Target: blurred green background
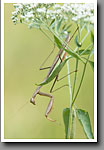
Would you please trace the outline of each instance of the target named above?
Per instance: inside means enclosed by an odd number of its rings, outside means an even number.
[[[65,131],[63,121],[62,113],[64,108],[69,107],[69,98],[68,87],[64,88],[57,92],[53,93],[54,99],[54,107],[50,115],[51,118],[57,120],[57,123],[54,123],[47,120],[44,115],[50,98],[38,96],[36,98],[36,106],[32,105],[29,101],[33,93],[36,88],[35,83],[40,83],[44,79],[47,74],[47,70],[43,71],[39,71],[39,67],[50,52],[53,48],[53,44],[39,31],[35,29],[29,29],[26,25],[22,24],[14,25],[11,19],[13,8],[13,4],[5,4],[5,8],[4,12],[5,18],[5,44],[5,51],[4,49],[5,60],[4,64],[5,68],[5,96],[4,94],[5,100],[4,104],[5,124],[5,128],[4,126],[5,131],[4,136],[5,134],[5,139],[65,139]],[[79,94],[76,103],[76,107],[84,109],[89,112],[90,117],[93,131],[94,131],[94,100],[93,102],[94,96],[94,80],[93,72],[89,64],[88,64],[84,80]],[[84,139],[86,138],[83,132],[83,129],[77,119],[76,122],[76,132],[75,139]],[[83,67],[82,63],[79,63],[77,84],[77,88],[82,73]],[[54,53],[45,65],[48,66],[52,64],[54,58],[58,51],[57,47]],[[49,93],[49,89],[53,83],[50,84],[43,87],[41,91]],[[75,61],[71,59],[70,64],[70,71],[75,70]],[[58,82],[55,88],[59,87],[67,83],[67,78],[59,83]],[[67,73],[66,65],[60,74],[60,78]],[[71,77],[72,84],[73,82],[74,73]]]

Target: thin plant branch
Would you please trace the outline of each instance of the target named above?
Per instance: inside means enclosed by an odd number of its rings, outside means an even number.
[[[69,103],[69,109],[71,107],[72,103],[72,95],[71,86],[70,75],[68,75],[68,79],[69,91],[70,100]],[[67,61],[67,73],[70,74],[69,65],[69,61]],[[69,116],[69,122],[68,131],[69,133],[70,123],[70,114]],[[66,137],[66,139],[68,139],[68,135],[71,135],[68,133]],[[67,56],[66,57],[67,59]]]
[[[72,103],[71,107],[73,107],[74,104],[80,90],[82,83],[82,82],[84,78],[86,68],[88,61],[90,57],[90,54],[89,54],[85,64],[84,63],[84,67],[81,79],[78,89]]]

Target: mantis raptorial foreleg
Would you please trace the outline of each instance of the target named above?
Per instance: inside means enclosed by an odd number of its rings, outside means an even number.
[[[55,122],[57,120],[54,120],[48,117],[48,116],[52,109],[54,97],[50,94],[46,93],[40,92],[40,88],[38,88],[35,92],[30,100],[31,103],[35,105],[35,100],[34,100],[37,94],[39,94],[41,96],[45,96],[50,98],[50,101],[46,110],[45,117],[49,120]]]
[[[40,88],[43,86],[38,86],[34,93],[33,94],[32,98],[30,100],[31,103],[35,105],[35,99],[36,95],[40,92]]]
[[[40,88],[43,86],[38,86],[33,95],[31,99],[30,100],[31,103],[35,105],[35,98],[37,94],[41,95],[42,96],[46,96],[50,98],[50,101],[45,114],[46,118],[51,121],[56,121],[51,119],[48,117],[48,116],[52,109],[53,103],[53,99],[54,99],[52,95],[45,93],[40,92]],[[50,69],[49,70],[49,71],[46,77],[43,82],[46,81],[52,72],[57,63],[60,58],[61,54],[63,53],[63,49],[61,48],[53,62],[53,63]],[[70,35],[68,35],[66,39],[67,44],[68,43],[70,39]]]
[[[54,120],[48,117],[48,116],[51,111],[52,110],[54,97],[50,94],[45,93],[41,92],[38,92],[39,95],[49,97],[50,99],[50,101],[47,108],[45,113],[45,117],[49,120],[55,122],[57,120]]]
[[[50,98],[50,101],[46,110],[46,111],[45,115],[47,119],[51,121],[55,121],[55,120],[50,119],[48,116],[52,109],[54,97],[50,94],[45,93],[41,92],[40,93],[40,89],[46,81],[51,77],[52,73],[54,73],[54,71],[53,71],[56,65],[60,58],[61,63],[60,61],[61,67],[65,65],[66,60],[67,61],[66,59],[63,63],[63,61],[66,55],[66,52],[65,52],[63,57],[61,59],[62,52],[63,54],[63,49],[61,48],[53,62],[52,66],[50,67],[45,67],[45,69],[50,68],[48,73],[46,77],[43,81],[42,83],[44,83],[40,85],[39,85],[35,91],[31,99],[30,100],[31,103],[35,105],[35,98],[37,94],[42,95],[40,96],[45,96]],[[52,90],[56,82],[57,80],[58,82],[58,75],[61,70],[59,69],[59,72],[57,72],[53,85],[50,92],[52,92]],[[55,50],[53,49],[52,51],[46,59],[42,64],[41,67],[43,64],[44,66],[44,64],[53,52]],[[66,43],[70,42],[70,35],[69,33],[66,39]],[[66,48],[66,45],[63,45],[64,48]],[[78,28],[77,28],[75,32],[73,33],[75,34]],[[39,70],[42,70],[42,68],[40,67],[41,69]],[[66,86],[65,84],[63,87]],[[74,36],[73,34],[72,38]],[[59,66],[57,67],[59,68]],[[52,81],[52,78],[51,79]]]

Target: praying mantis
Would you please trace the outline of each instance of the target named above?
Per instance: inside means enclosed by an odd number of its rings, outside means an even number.
[[[36,104],[35,101],[35,99],[37,95],[49,97],[50,99],[50,101],[47,108],[45,113],[45,117],[49,120],[53,122],[57,121],[55,120],[54,120],[48,117],[48,116],[52,109],[53,105],[54,98],[53,95],[49,94],[53,92],[53,88],[57,80],[58,81],[62,79],[61,77],[61,79],[58,79],[59,74],[62,69],[66,63],[70,58],[69,56],[67,59],[65,59],[67,52],[64,52],[64,54],[62,57],[63,52],[63,48],[67,49],[65,45],[64,44],[62,49],[61,47],[53,62],[49,70],[47,75],[43,81],[44,82],[39,83],[41,84],[35,84],[38,85],[38,86],[33,94],[31,100],[30,98],[30,102],[34,105]],[[50,90],[50,93],[45,93],[40,91],[40,90],[42,87],[43,86],[47,84],[52,81],[53,80],[54,80],[53,84]],[[77,28],[73,34],[71,38],[70,35],[69,33],[65,41],[67,43],[69,43],[77,31],[79,27],[77,27]],[[55,68],[55,67],[59,60],[60,60],[60,64]],[[70,72],[70,74],[76,71],[78,71],[76,70],[72,72]],[[63,77],[63,78],[65,77],[67,76],[67,75]],[[65,84],[63,87],[66,86]],[[48,66],[47,68],[49,68]]]

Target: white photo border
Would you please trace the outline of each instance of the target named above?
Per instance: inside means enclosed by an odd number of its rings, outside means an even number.
[[[11,0],[2,0],[1,3],[1,142],[97,142],[97,0],[49,0],[51,1],[43,0]],[[4,4],[7,3],[35,3],[33,2],[38,3],[94,3],[94,139],[5,139],[4,136]]]

